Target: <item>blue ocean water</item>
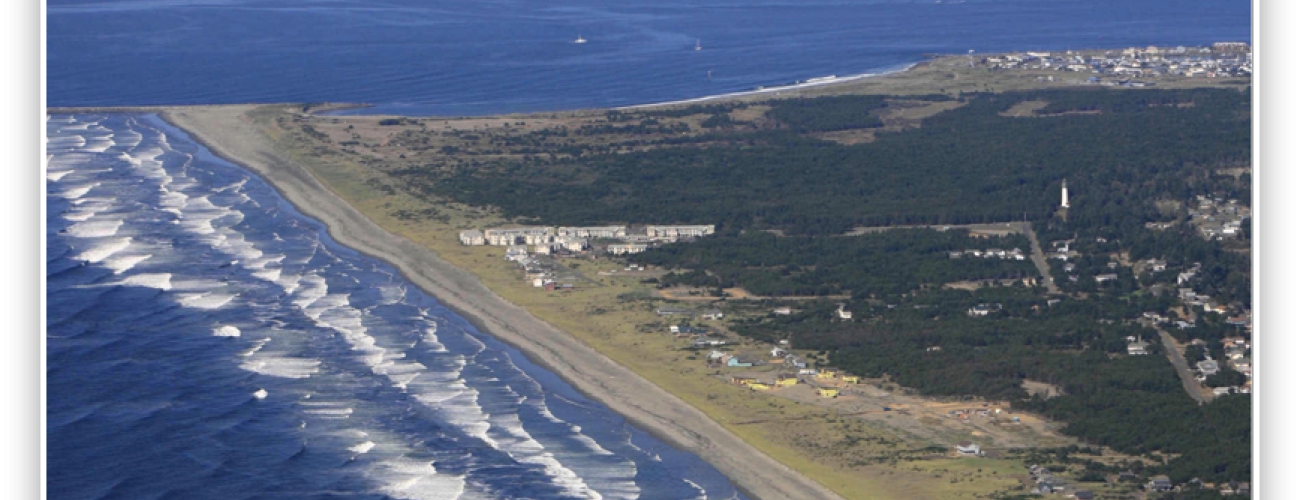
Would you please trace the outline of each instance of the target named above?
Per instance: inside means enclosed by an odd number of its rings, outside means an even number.
[[[475,499],[496,498],[742,498],[724,476],[695,456],[669,448],[476,328],[401,278],[391,267],[334,243],[320,224],[303,216],[257,176],[217,158],[153,115],[52,115],[48,121],[47,219],[48,491],[51,499],[196,499],[313,498]]]
[[[1251,41],[1250,0],[629,0],[106,0],[48,0],[48,105],[67,106],[341,101],[375,103],[374,112],[420,115],[471,115],[633,105],[729,93],[830,75],[842,76],[894,70],[925,59],[923,54],[1162,45],[1202,45],[1225,40]]]

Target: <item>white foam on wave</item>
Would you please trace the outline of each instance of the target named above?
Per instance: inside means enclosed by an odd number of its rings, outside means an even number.
[[[118,252],[127,249],[133,241],[131,237],[123,237],[103,242],[97,242],[92,244],[90,248],[80,253],[75,259],[83,260],[92,263],[98,263]]]
[[[100,185],[99,181],[98,182],[82,185],[68,189],[60,195],[66,199],[73,200],[80,198],[85,195],[91,190]]]
[[[172,274],[168,273],[149,273],[145,274],[140,274],[129,276],[120,283],[125,285],[138,286],[158,289],[163,290],[172,290],[171,282]]]
[[[213,335],[220,337],[240,337],[241,331],[237,327],[229,325],[224,325],[213,330]]]
[[[263,375],[282,378],[297,379],[308,378],[317,373],[322,360],[273,355],[259,353],[242,362],[239,368]]]
[[[697,491],[698,495],[694,500],[707,500],[708,496],[707,494],[707,490],[696,483],[688,479],[684,478],[682,480]]]
[[[108,220],[87,220],[70,225],[66,230],[67,235],[80,238],[102,238],[115,236],[120,228],[125,222],[119,219],[110,219]]]
[[[302,413],[316,417],[331,419],[345,419],[350,418],[354,410],[348,403],[323,401],[301,401],[297,404],[302,407]]]
[[[264,346],[272,340],[269,336],[261,339],[255,340],[252,347],[245,351],[239,354],[240,356],[247,357],[252,355],[264,348]]]
[[[64,177],[74,171],[69,170],[57,171],[48,171],[47,169],[46,177],[48,181],[53,182],[58,182]]]
[[[237,295],[214,292],[204,292],[195,294],[180,294],[180,301],[184,306],[200,309],[218,309],[230,303]]]
[[[366,474],[381,484],[381,492],[392,498],[407,500],[469,500],[466,495],[466,483],[462,476],[439,473],[432,462],[427,460],[418,460],[406,457],[395,457],[378,463]]]
[[[133,254],[129,255],[116,256],[105,260],[102,265],[113,270],[115,274],[120,274],[132,269],[139,263],[152,257],[152,254]]]
[[[259,389],[253,393],[254,397],[259,400],[265,399],[269,394],[265,389]]]
[[[348,450],[354,453],[363,454],[367,453],[377,445],[372,441],[366,441],[348,448]]]

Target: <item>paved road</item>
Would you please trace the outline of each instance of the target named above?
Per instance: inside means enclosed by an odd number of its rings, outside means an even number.
[[[1042,277],[1041,281],[1047,289],[1049,294],[1056,294],[1060,293],[1058,288],[1052,277],[1048,263],[1030,223],[1026,222],[1021,222],[1021,232],[1025,234],[1029,238],[1031,245],[1031,253],[1030,258],[1039,271]]]
[[[1157,329],[1160,335],[1166,355],[1174,366],[1182,382],[1185,389],[1191,397],[1199,403],[1203,404],[1213,399],[1212,395],[1208,395],[1204,392],[1202,384],[1197,380],[1189,367],[1174,338],[1167,332],[1162,329]]]

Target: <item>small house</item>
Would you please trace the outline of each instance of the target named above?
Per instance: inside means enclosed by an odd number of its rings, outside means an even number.
[[[775,382],[777,386],[786,387],[797,385],[799,380],[796,376],[792,375],[782,375],[777,378]]]
[[[722,311],[716,309],[713,309],[705,311],[701,314],[701,318],[708,320],[717,320],[721,319],[725,316]]]
[[[747,385],[753,390],[764,390],[762,391],[770,390],[774,387],[770,384],[756,381]]]
[[[485,245],[486,241],[483,232],[479,230],[468,230],[464,231],[461,231],[459,236],[461,244],[468,246],[478,246]]]
[[[961,441],[956,447],[957,452],[960,454],[970,456],[978,456],[982,455],[982,451],[979,445],[968,441]]]
[[[656,314],[661,316],[678,315],[689,315],[693,312],[688,309],[676,307],[661,307],[656,309]]]
[[[1128,343],[1127,351],[1129,355],[1147,355],[1146,346],[1145,342],[1134,342],[1129,344]]]
[[[731,383],[737,385],[742,385],[747,386],[750,384],[755,382],[755,379],[751,377],[731,377]]]
[[[819,396],[827,398],[833,398],[837,397],[839,393],[839,389],[835,388],[818,388],[817,391]]]
[[[1148,489],[1152,491],[1169,491],[1173,489],[1172,484],[1168,476],[1161,475],[1161,476],[1154,476],[1148,484]]]
[[[817,378],[824,380],[834,379],[838,373],[834,370],[830,370],[824,369],[817,372]]]
[[[845,375],[842,380],[847,384],[856,384],[860,383],[860,376],[855,376]]]
[[[770,351],[771,357],[776,358],[784,358],[787,354],[785,349],[779,346],[774,346]]]
[[[751,355],[742,354],[734,356],[728,361],[727,366],[732,367],[751,367],[759,364],[763,364],[763,360]]]
[[[790,366],[798,368],[807,368],[807,362],[801,358],[797,356],[791,354],[787,354],[785,358],[785,363]]]

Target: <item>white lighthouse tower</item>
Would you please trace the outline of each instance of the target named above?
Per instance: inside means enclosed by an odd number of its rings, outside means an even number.
[[[1068,188],[1066,180],[1063,179],[1062,183],[1061,194],[1061,208],[1068,208],[1070,207],[1068,199]]]

